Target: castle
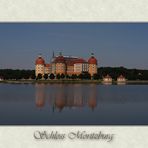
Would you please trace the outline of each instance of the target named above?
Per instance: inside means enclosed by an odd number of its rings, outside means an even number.
[[[84,72],[88,72],[92,77],[95,74],[97,74],[97,59],[95,58],[93,52],[88,60],[85,60],[82,58],[70,56],[63,56],[61,52],[58,56],[54,56],[54,53],[51,62],[52,63],[47,64],[41,55],[36,59],[35,64],[35,75],[38,76],[38,74],[41,74],[42,76],[46,74],[50,75],[51,73],[55,75],[59,74],[70,75],[68,76],[74,75],[72,74],[78,75]]]

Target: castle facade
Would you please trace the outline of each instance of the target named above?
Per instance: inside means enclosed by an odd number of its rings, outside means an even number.
[[[43,76],[45,74],[51,75],[49,74],[53,73],[55,75],[59,74],[70,75],[68,76],[74,75],[72,74],[78,75],[84,72],[88,72],[92,77],[95,74],[97,74],[97,69],[98,65],[97,64],[97,60],[94,56],[94,54],[91,54],[91,57],[87,60],[85,60],[82,58],[70,56],[63,56],[61,52],[58,56],[53,56],[51,62],[47,64],[43,58],[44,57],[40,56],[36,59],[35,64],[35,73],[37,77],[39,73],[40,74]]]

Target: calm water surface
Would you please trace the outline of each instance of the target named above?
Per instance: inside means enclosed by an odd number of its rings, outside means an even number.
[[[148,85],[111,85],[81,84],[34,84],[36,85],[28,84],[0,84],[0,124],[3,125],[132,125],[144,125],[148,124]]]

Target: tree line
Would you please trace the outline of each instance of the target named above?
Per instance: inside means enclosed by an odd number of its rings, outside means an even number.
[[[35,70],[23,70],[15,69],[17,70],[9,69],[0,69],[0,78],[5,80],[12,79],[10,80],[15,79],[15,80],[24,79],[35,79],[36,78],[35,75]]]
[[[57,74],[56,76],[53,74],[48,75],[46,74],[42,76],[40,73],[36,78],[35,74],[35,70],[19,70],[5,69],[1,69],[0,72],[0,78],[5,80],[12,79],[18,80],[21,79],[56,79],[91,79],[91,75],[90,74],[86,72],[79,75],[74,75],[76,74],[70,75],[72,76],[61,74]],[[115,80],[121,75],[123,75],[126,79],[131,80],[148,80],[148,70],[133,69],[129,69],[122,67],[101,67],[99,68],[98,69],[98,73],[94,75],[93,74],[93,79],[97,80],[100,79],[101,79],[108,74],[109,75]]]
[[[116,78],[122,74],[126,79],[131,80],[148,80],[148,70],[134,69],[129,69],[122,67],[102,67],[98,68],[99,79],[100,78],[108,74],[115,80],[118,79]]]
[[[52,73],[48,76],[48,74],[45,74],[43,77],[41,74],[37,74],[39,75],[35,78],[38,80],[39,79],[46,79],[44,80],[49,79],[53,79],[51,80],[55,79],[59,79],[57,80],[62,79],[74,79],[72,80],[77,79],[81,79],[85,80],[83,79],[87,80],[91,79],[91,75],[87,72],[83,73],[82,73],[79,75],[74,74],[70,75],[59,74],[55,75]]]

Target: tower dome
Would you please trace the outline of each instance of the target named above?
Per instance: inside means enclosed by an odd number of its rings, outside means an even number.
[[[35,64],[38,65],[39,64],[44,65],[45,63],[44,59],[40,56],[36,59]]]
[[[88,63],[89,64],[93,64],[97,65],[97,59],[95,58],[93,53],[90,55],[93,55],[89,58]]]

